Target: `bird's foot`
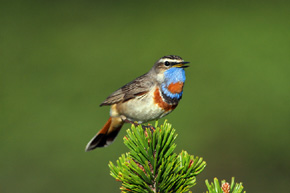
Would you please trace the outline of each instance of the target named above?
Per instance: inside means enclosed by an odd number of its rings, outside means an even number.
[[[140,125],[141,125],[144,130],[146,131],[147,128],[151,130],[152,134],[155,130],[155,126],[154,128],[151,124],[145,125],[143,125],[137,122],[131,121],[127,119],[122,120],[126,123],[132,124],[136,127]]]
[[[136,127],[140,125],[139,123],[132,121],[131,121],[127,119],[122,120],[126,123],[132,124]]]

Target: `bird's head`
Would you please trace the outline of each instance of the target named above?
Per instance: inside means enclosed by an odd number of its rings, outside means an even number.
[[[185,62],[180,56],[173,55],[169,55],[161,58],[157,61],[151,70],[152,71],[157,75],[157,81],[161,83],[167,80],[169,81],[173,81],[178,79],[184,82],[185,81],[185,77],[184,68],[190,67],[187,65],[189,62]]]

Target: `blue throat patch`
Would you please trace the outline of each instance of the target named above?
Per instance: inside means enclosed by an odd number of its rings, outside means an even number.
[[[183,91],[182,91],[179,93],[171,93],[168,89],[167,87],[172,83],[182,82],[184,83],[186,78],[185,76],[185,72],[183,68],[170,68],[164,72],[165,80],[163,84],[161,85],[161,89],[165,95],[171,98],[180,99],[182,97]]]

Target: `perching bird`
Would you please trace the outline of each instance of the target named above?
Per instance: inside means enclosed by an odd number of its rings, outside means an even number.
[[[105,147],[111,144],[114,140],[125,122],[135,122],[142,123],[161,118],[173,111],[182,97],[184,83],[186,78],[184,68],[188,67],[184,61],[180,56],[170,55],[161,58],[156,62],[149,72],[139,77],[112,93],[100,106],[109,105],[111,106],[109,119],[104,126],[91,140],[86,147],[86,151],[92,150],[98,147]]]

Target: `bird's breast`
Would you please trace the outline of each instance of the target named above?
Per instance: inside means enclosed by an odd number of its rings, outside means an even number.
[[[122,115],[126,117],[128,120],[132,121],[136,121],[140,123],[147,122],[153,120],[158,119],[166,115],[172,111],[177,106],[177,102],[176,104],[170,104],[166,102],[160,89],[159,90],[159,86],[155,86],[147,93],[141,96],[132,99],[125,102],[118,103],[114,112],[111,107],[111,116],[113,115],[118,116]]]

